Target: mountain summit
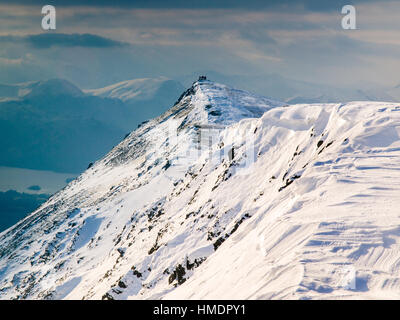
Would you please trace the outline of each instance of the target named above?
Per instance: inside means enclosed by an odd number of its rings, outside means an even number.
[[[40,299],[184,299],[201,298],[236,299],[381,297],[398,295],[399,283],[400,240],[398,208],[400,144],[399,140],[400,106],[389,103],[307,104],[287,106],[272,100],[202,79],[196,82],[184,92],[173,107],[159,117],[144,123],[104,157],[24,220],[0,234],[0,298]]]

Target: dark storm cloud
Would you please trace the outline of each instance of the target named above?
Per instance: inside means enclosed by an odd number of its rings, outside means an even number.
[[[125,43],[102,37],[97,35],[87,34],[72,34],[50,33],[43,33],[45,34],[32,35],[26,36],[25,39],[30,45],[36,48],[63,47],[75,47],[77,46],[82,47],[105,48],[115,47],[119,47],[127,45]]]
[[[120,47],[127,46],[128,44],[103,37],[97,35],[87,34],[73,34],[51,33],[43,33],[43,34],[20,36],[0,36],[0,43],[20,42],[25,43],[34,48],[39,49],[45,49],[53,47],[80,47],[101,48],[105,48]]]

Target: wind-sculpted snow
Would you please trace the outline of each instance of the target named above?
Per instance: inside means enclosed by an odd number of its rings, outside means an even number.
[[[161,116],[144,124],[132,133],[106,156],[20,223],[0,234],[0,298],[92,299],[247,298],[253,299],[366,298],[398,298],[400,262],[399,194],[400,184],[400,106],[395,104],[359,102],[344,104],[285,105],[207,81],[199,81],[186,91],[172,108]]]

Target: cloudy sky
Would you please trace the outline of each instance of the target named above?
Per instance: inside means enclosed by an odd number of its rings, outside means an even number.
[[[164,76],[180,80],[194,74],[211,72],[252,77],[274,74],[296,80],[338,86],[357,87],[366,82],[389,87],[400,83],[400,1],[339,1],[297,0],[279,1],[223,0],[121,1],[81,1],[77,0],[53,1],[11,1],[3,0],[0,4],[0,82],[8,83],[59,77],[67,79],[84,88],[95,88],[131,78]],[[41,9],[44,4],[53,4],[57,11],[57,28],[54,32],[41,30]],[[353,4],[357,11],[357,30],[343,30],[341,24],[341,9],[344,4]]]

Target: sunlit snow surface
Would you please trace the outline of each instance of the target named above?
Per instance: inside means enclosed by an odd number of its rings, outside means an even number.
[[[160,117],[141,126],[106,156],[22,222],[0,234],[0,298],[95,299],[195,299],[267,299],[400,298],[400,104],[357,102],[345,104],[284,105],[274,101],[207,81],[194,84],[174,107]]]

